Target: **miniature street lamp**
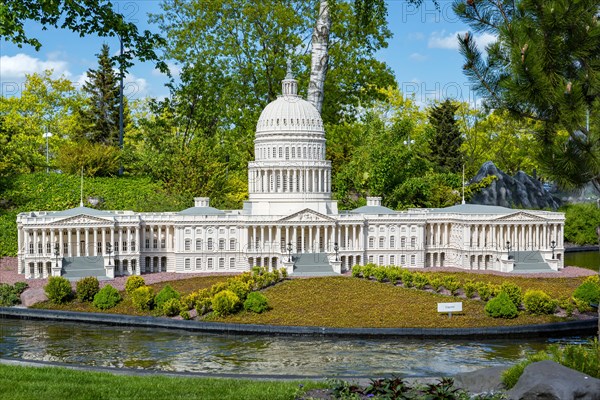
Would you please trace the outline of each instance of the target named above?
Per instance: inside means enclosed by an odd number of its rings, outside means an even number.
[[[60,252],[59,251],[59,245],[60,244],[56,243],[54,248],[54,252],[56,264],[56,268],[58,268],[58,260]]]
[[[507,251],[510,253],[511,249],[510,241],[507,241],[506,244]]]
[[[550,244],[550,246],[552,250],[552,259],[556,258],[555,257],[555,253],[554,251],[556,247],[556,241],[552,240]]]
[[[335,242],[334,245],[334,249],[336,256],[335,262],[339,261],[338,257],[339,251],[339,247],[337,242]]]
[[[43,135],[43,136],[46,140],[46,172],[48,175],[49,171],[49,137],[51,137],[53,136],[50,132],[46,131]]]
[[[287,246],[288,256],[288,262],[291,262],[291,258],[292,246],[291,242],[288,242]]]
[[[112,247],[111,243],[107,243],[106,248],[107,248],[106,251],[108,255],[109,259],[108,262],[108,266],[111,266],[111,259]]]

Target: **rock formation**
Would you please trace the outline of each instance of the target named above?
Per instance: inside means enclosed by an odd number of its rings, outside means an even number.
[[[480,169],[477,174],[471,181],[471,183],[476,183],[488,176],[493,175],[497,177],[488,187],[482,189],[474,194],[469,202],[473,204],[492,205],[513,208],[542,209],[551,209],[556,210],[560,205],[558,201],[544,188],[541,182],[521,171],[519,171],[513,178],[497,168],[493,162],[487,161]]]

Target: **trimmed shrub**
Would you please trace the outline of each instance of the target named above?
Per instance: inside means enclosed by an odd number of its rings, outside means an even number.
[[[14,283],[13,287],[15,291],[19,296],[29,287],[27,283],[25,282],[18,282]]]
[[[408,270],[402,270],[401,275],[401,279],[404,286],[404,287],[409,288],[414,286],[413,279],[414,276],[412,272]]]
[[[500,294],[487,302],[485,306],[485,311],[488,316],[495,318],[504,318],[509,319],[517,317],[518,313],[517,307],[515,305],[512,301],[509,295],[505,292],[500,292]]]
[[[18,291],[15,287],[8,284],[0,284],[0,306],[4,306],[9,307],[20,303],[20,297]]]
[[[95,307],[103,310],[112,308],[116,306],[122,299],[122,298],[117,289],[110,285],[105,285],[94,297],[93,303]]]
[[[191,318],[191,316],[188,310],[182,310],[179,315],[180,315],[182,319],[186,320],[190,320]]]
[[[501,292],[505,292],[510,298],[513,303],[518,308],[520,307],[523,300],[523,296],[522,289],[514,283],[508,282],[503,282],[500,288]]]
[[[598,303],[600,299],[600,284],[598,284],[592,280],[586,280],[582,284],[577,287],[573,294],[573,297],[582,301],[589,303]]]
[[[287,279],[288,275],[288,273],[287,269],[282,267],[279,270],[281,277],[282,281],[284,279]]]
[[[387,276],[387,274],[386,267],[380,266],[373,269],[373,277],[379,282],[383,282],[386,280]]]
[[[420,290],[424,289],[427,284],[429,284],[429,280],[427,276],[424,274],[419,272],[415,272],[412,277],[413,279],[413,284],[416,288]]]
[[[359,265],[356,265],[352,267],[352,277],[361,277],[363,267]]]
[[[463,287],[464,293],[466,297],[468,299],[473,297],[477,288],[477,287],[476,283],[472,280],[468,280],[464,283]]]
[[[137,289],[141,287],[145,286],[145,280],[141,276],[135,275],[133,275],[128,277],[125,286],[125,290],[128,295],[130,295]]]
[[[212,307],[215,315],[220,316],[225,316],[234,313],[240,305],[240,301],[236,294],[229,290],[225,290],[216,294],[212,299]]]
[[[402,276],[402,271],[400,268],[393,266],[389,266],[391,267],[388,267],[386,272],[387,274],[387,280],[391,282],[392,284],[396,285],[401,278]]]
[[[493,290],[493,288],[491,284],[483,282],[479,282],[475,285],[477,286],[477,291],[481,300],[486,301],[487,301],[491,298]]]
[[[165,303],[169,300],[174,298],[179,300],[181,296],[180,293],[173,289],[168,283],[156,296],[154,300],[157,309],[162,310]]]
[[[544,315],[549,314],[553,314],[556,308],[556,304],[549,295],[544,292],[540,290],[529,290],[525,293],[523,301],[526,311],[531,314]]]
[[[196,311],[199,316],[207,313],[211,310],[212,306],[212,298],[210,297],[204,297],[197,300],[195,306]]]
[[[575,306],[580,313],[588,312],[592,310],[592,308],[589,303],[589,302],[576,298],[573,298],[573,300],[575,304]]]
[[[162,311],[164,315],[172,317],[172,316],[179,315],[182,310],[181,309],[181,303],[179,299],[177,298],[170,298],[164,302],[163,306],[161,310]]]
[[[212,297],[218,293],[228,288],[228,284],[225,282],[220,282],[213,284],[210,288],[210,296]],[[260,276],[259,274],[252,275],[254,280]]]
[[[77,282],[76,287],[76,294],[78,299],[83,302],[89,302],[93,301],[94,297],[100,290],[98,278],[94,277],[85,277]]]
[[[152,287],[148,286],[143,286],[136,289],[130,294],[132,303],[135,308],[140,311],[147,311],[151,310],[154,302],[154,291]]]
[[[228,284],[228,289],[236,294],[240,300],[240,301],[244,301],[247,297],[251,290],[250,286],[245,282],[243,282],[235,278],[231,278],[227,280]]]
[[[362,267],[362,274],[363,278],[368,279],[370,279],[373,273],[374,269],[375,267],[376,269],[376,265],[371,263],[369,263]]]
[[[460,289],[461,285],[460,281],[454,276],[453,275],[449,275],[444,277],[443,278],[443,286],[453,295],[455,295],[458,290]]]
[[[248,296],[243,305],[246,311],[251,311],[257,313],[261,313],[270,309],[268,304],[268,300],[266,296],[259,292],[251,292]]]
[[[52,303],[58,304],[62,304],[68,302],[72,297],[72,290],[70,282],[66,278],[59,276],[53,276],[48,279],[48,283],[44,287],[45,292]]]
[[[557,303],[559,307],[564,310],[567,316],[572,316],[574,310],[576,305],[573,299],[571,298],[562,298],[564,299],[560,299]]]
[[[429,276],[429,279],[428,279],[430,287],[437,292],[441,291],[441,290],[443,286],[443,280],[441,277],[435,276]]]

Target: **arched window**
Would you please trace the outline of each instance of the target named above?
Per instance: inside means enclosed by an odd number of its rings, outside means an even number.
[[[285,150],[285,159],[288,160],[290,155],[289,152],[289,147],[286,147]]]
[[[195,247],[196,251],[201,251],[202,249],[202,239],[196,239],[196,242]]]
[[[236,248],[236,239],[230,239],[229,244],[229,249],[230,251],[234,251]]]
[[[190,251],[191,249],[191,239],[185,239],[184,250],[186,251]]]
[[[369,237],[368,242],[369,247],[370,249],[374,248],[374,239],[373,237]]]
[[[385,243],[385,239],[384,237],[380,237],[379,240],[379,248],[384,248]]]
[[[212,238],[208,238],[207,243],[207,250],[212,251],[213,249],[213,240]]]
[[[394,249],[395,247],[395,236],[390,236],[390,248]]]

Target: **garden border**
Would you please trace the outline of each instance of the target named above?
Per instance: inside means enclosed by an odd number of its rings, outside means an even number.
[[[68,322],[101,324],[115,326],[124,326],[167,329],[231,335],[277,335],[302,336],[392,338],[410,337],[415,338],[505,338],[528,337],[552,337],[568,335],[596,335],[598,327],[598,318],[583,320],[544,324],[475,328],[342,328],[307,326],[284,326],[249,324],[241,324],[180,320],[158,317],[133,316],[118,314],[90,313],[22,308],[14,307],[0,307],[0,319],[5,318],[39,320],[51,320],[61,322]]]

